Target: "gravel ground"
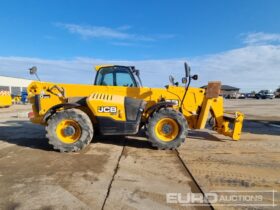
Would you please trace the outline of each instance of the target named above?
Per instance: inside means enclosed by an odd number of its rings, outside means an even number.
[[[26,115],[30,109],[29,105],[16,105],[6,109],[0,109],[0,209],[185,209],[187,207],[172,203],[166,204],[166,193],[198,193],[199,191],[191,176],[195,179],[199,186],[204,192],[232,190],[239,191],[263,191],[280,190],[280,130],[278,126],[280,121],[280,100],[225,100],[225,107],[229,110],[239,110],[244,112],[246,116],[243,135],[241,141],[232,141],[228,138],[208,130],[192,131],[185,144],[176,151],[161,151],[153,149],[144,137],[133,136],[129,137],[105,137],[93,140],[89,147],[79,153],[59,153],[53,150],[48,144],[43,127],[29,123]],[[268,203],[272,202],[271,194],[264,194],[264,202]],[[213,207],[217,209],[227,209],[230,208],[212,203]],[[279,193],[275,193],[275,203],[279,204]],[[209,207],[199,207],[195,206],[187,208],[198,209],[209,209]],[[254,207],[254,209],[261,209],[265,207]],[[220,196],[226,192],[219,192]],[[190,171],[190,175],[185,167]]]

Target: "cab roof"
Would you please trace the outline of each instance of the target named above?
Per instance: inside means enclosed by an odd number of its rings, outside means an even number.
[[[103,65],[99,65],[95,66],[95,70],[98,71],[102,68],[105,67],[111,67],[115,65],[105,64]]]
[[[122,65],[115,65],[109,64],[105,64],[103,65],[97,65],[95,66],[95,70],[98,71],[102,68],[107,67],[120,66]],[[135,68],[134,66],[125,66],[123,67],[128,67],[132,69],[136,69]]]

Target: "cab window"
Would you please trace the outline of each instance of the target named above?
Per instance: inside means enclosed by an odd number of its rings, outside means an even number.
[[[99,70],[97,74],[97,79],[96,77],[95,85],[108,86],[118,86],[131,87],[135,87],[137,86],[135,80],[132,75],[132,74],[128,68],[126,67],[119,67],[113,66],[115,67],[105,67]]]
[[[96,85],[109,86],[113,86],[114,82],[113,84],[113,69],[109,68],[105,68],[103,69],[102,69],[98,72],[96,81]]]
[[[116,72],[116,86],[134,87],[135,87],[135,85],[131,76],[130,73],[123,71],[119,71],[121,72]]]

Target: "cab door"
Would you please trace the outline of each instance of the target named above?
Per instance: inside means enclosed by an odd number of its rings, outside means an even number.
[[[113,66],[109,67],[104,67],[99,70],[96,77],[95,81],[95,85],[108,87],[108,91],[112,94],[120,95],[125,96],[137,98],[141,98],[140,96],[142,89],[129,68],[130,67],[120,66]]]

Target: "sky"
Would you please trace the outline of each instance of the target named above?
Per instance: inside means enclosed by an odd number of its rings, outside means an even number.
[[[192,86],[203,86],[209,81],[221,80],[223,84],[239,87],[244,92],[255,90],[268,89],[275,90],[280,84],[280,1],[276,0],[181,0],[143,0],[139,1],[127,0],[110,1],[106,0],[77,1],[71,0],[32,0],[19,1],[11,0],[1,0],[0,5],[0,75],[36,79],[28,74],[28,67],[37,66],[39,75],[42,80],[55,82],[92,84],[95,74],[93,66],[100,64],[132,65],[141,71],[141,76],[145,86],[162,87],[168,83],[168,77],[171,73],[178,82],[184,75],[184,64],[185,60],[190,64],[193,74],[199,74],[199,81],[192,81]]]

